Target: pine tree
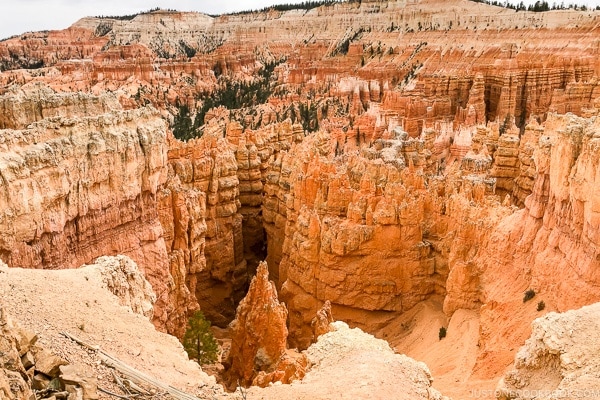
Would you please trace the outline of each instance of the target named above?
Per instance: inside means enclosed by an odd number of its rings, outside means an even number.
[[[210,330],[211,323],[206,320],[202,312],[198,311],[188,320],[188,328],[183,338],[183,345],[190,358],[195,360],[200,364],[208,364],[217,361],[218,345],[216,340]]]
[[[189,110],[189,107],[186,105],[179,106],[179,113],[175,116],[173,126],[173,133],[174,137],[178,139],[183,141],[187,141],[195,137],[194,133],[194,129]]]

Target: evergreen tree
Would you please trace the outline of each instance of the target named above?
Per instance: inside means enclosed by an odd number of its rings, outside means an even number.
[[[190,114],[189,109],[187,105],[180,105],[178,114],[175,116],[173,126],[173,133],[174,137],[180,140],[185,141],[195,137],[194,132],[193,125]]]
[[[218,345],[210,329],[211,324],[205,318],[201,311],[197,311],[188,321],[188,328],[183,338],[183,345],[190,358],[195,360],[200,364],[208,364],[217,361]]]

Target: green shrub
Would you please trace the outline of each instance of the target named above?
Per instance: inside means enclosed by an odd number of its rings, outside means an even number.
[[[541,311],[545,309],[545,303],[544,301],[540,301],[539,303],[538,301],[537,307],[537,311]]]
[[[441,327],[439,330],[439,340],[441,340],[446,337],[447,331],[448,330],[444,327]]]
[[[535,291],[532,289],[528,289],[524,294],[523,302],[525,303],[526,302],[530,300],[535,296]]]
[[[189,358],[196,361],[200,364],[207,364],[217,362],[218,344],[210,329],[211,323],[207,321],[201,311],[197,311],[188,321],[188,328],[182,340],[184,348],[188,354]]]

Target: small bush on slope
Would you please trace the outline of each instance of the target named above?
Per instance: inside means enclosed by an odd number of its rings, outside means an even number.
[[[202,312],[198,311],[188,320],[188,328],[183,338],[183,345],[190,358],[195,360],[200,364],[208,364],[217,361],[218,345],[216,340],[210,330],[211,323],[206,320]]]

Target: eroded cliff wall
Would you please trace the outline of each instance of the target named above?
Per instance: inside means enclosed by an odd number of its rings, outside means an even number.
[[[125,254],[134,259],[145,273],[157,294],[154,318],[155,325],[172,332],[179,332],[186,317],[187,310],[195,304],[183,284],[186,280],[174,281],[169,265],[169,255],[160,219],[157,197],[164,189],[168,176],[166,125],[154,109],[122,110],[115,98],[78,95],[56,94],[46,88],[26,88],[14,96],[4,96],[3,101],[11,106],[4,108],[3,118],[10,120],[17,130],[7,129],[2,131],[1,173],[2,177],[2,206],[0,255],[11,267],[40,268],[75,268],[102,255]],[[19,110],[19,122],[11,116],[13,110]]]
[[[552,310],[564,311],[599,301],[596,289],[599,247],[597,233],[598,227],[597,214],[598,128],[597,118],[584,119],[569,115],[551,115],[539,134],[539,138],[532,155],[532,164],[536,171],[531,195],[525,199],[525,207],[499,222],[488,239],[482,243],[475,259],[482,286],[482,346],[481,363],[488,365],[490,360],[501,360],[505,364],[511,360],[514,343],[521,343],[529,334],[529,327],[522,320],[532,320],[537,313],[536,304],[541,301]],[[522,304],[523,291],[533,289],[537,295],[530,304]],[[515,315],[514,319],[506,320],[508,315]]]

